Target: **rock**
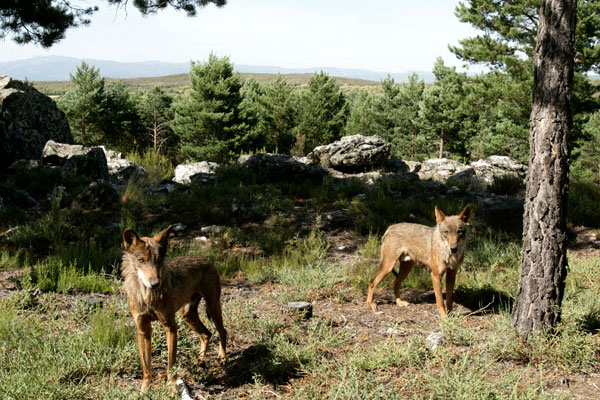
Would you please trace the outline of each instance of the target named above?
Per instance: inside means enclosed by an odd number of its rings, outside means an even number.
[[[86,177],[92,180],[109,180],[108,166],[104,150],[100,147],[94,147],[90,148],[79,145],[74,145],[56,142],[50,139],[43,148],[42,157],[43,164],[61,166],[61,175],[64,180],[71,180],[80,177]]]
[[[88,154],[89,148],[80,145],[57,142],[53,140],[48,140],[43,147],[41,158],[42,162],[47,165],[63,166],[70,157],[77,155],[83,155]]]
[[[103,151],[99,147],[89,148],[88,153],[81,155],[75,155],[67,159],[61,169],[61,175],[64,181],[71,181],[79,177],[85,177],[94,180],[104,180],[108,181],[110,178],[106,159]]]
[[[107,164],[108,172],[111,179],[116,183],[122,185],[127,184],[130,179],[135,178],[145,177],[147,175],[147,171],[142,167],[132,161],[125,159],[108,159]]]
[[[187,226],[181,223],[176,223],[172,225],[172,227],[173,231],[177,232],[181,232],[185,230],[187,227]]]
[[[121,185],[127,184],[131,178],[138,178],[146,176],[147,172],[144,168],[130,160],[123,158],[121,153],[107,149],[103,146],[98,146],[104,151],[107,162],[107,166],[110,177],[114,183]]]
[[[176,385],[178,390],[181,394],[181,400],[192,400],[193,398],[187,385],[182,379],[178,378],[176,382]]]
[[[470,185],[475,174],[475,170],[471,167],[450,159],[442,158],[440,159],[433,159],[427,160],[421,163],[417,173],[421,180],[431,180],[449,185],[459,185],[463,184]]]
[[[63,112],[59,110],[54,101],[30,86],[20,81],[12,79],[6,76],[0,76],[0,169],[10,164],[16,159],[40,159],[44,146],[48,140],[53,140],[72,144],[73,140],[68,122]]]
[[[307,157],[313,163],[327,168],[331,168],[342,171],[355,171],[382,166],[388,158],[390,153],[391,145],[381,138],[377,136],[370,136],[355,135],[343,137],[339,140],[328,145],[320,146],[316,147]]]
[[[260,178],[267,181],[272,180],[297,179],[320,178],[326,174],[326,171],[319,167],[311,164],[307,158],[303,157],[296,157],[282,154],[260,153],[252,155],[243,155],[239,157],[237,162],[240,167],[250,170]]]
[[[163,180],[157,183],[152,183],[149,185],[150,189],[153,193],[170,193],[176,190],[185,190],[190,189],[178,183],[174,182],[170,180]]]
[[[295,302],[289,302],[287,305],[288,308],[292,310],[301,314],[304,319],[309,319],[312,317],[313,313],[313,308],[311,303],[303,301],[297,301]]]
[[[77,207],[86,210],[99,210],[108,211],[116,209],[120,204],[120,197],[117,191],[109,182],[102,180],[96,180],[90,184],[87,188],[75,197],[72,204],[73,207]]]
[[[218,164],[213,162],[203,161],[189,164],[181,164],[176,166],[173,181],[182,184],[189,184],[193,182],[198,183],[207,183],[215,180],[216,178],[215,172],[219,166]]]
[[[10,204],[23,209],[28,209],[39,208],[39,204],[30,194],[25,191],[17,189],[5,184],[0,183],[0,198],[2,198],[3,205]]]
[[[484,190],[493,184],[496,179],[509,176],[524,180],[527,170],[527,166],[518,162],[518,161],[507,156],[502,156],[492,155],[485,159],[481,159],[473,162],[469,165],[475,170],[475,173],[481,184]]]
[[[429,335],[426,337],[427,347],[432,351],[437,349],[443,342],[443,336],[441,332],[434,332]]]
[[[223,229],[221,226],[215,225],[209,225],[211,226],[206,226],[201,228],[200,231],[201,233],[211,235],[218,235],[222,233]]]

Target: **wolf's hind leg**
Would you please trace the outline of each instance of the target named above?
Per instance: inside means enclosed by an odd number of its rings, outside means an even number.
[[[400,307],[405,307],[409,305],[409,303],[400,299],[400,290],[401,284],[406,278],[412,269],[414,265],[414,261],[408,260],[410,261],[401,261],[399,264],[399,271],[393,283],[395,299],[396,304]]]
[[[396,263],[398,258],[390,251],[382,247],[382,254],[380,263],[379,268],[376,274],[372,279],[369,284],[368,289],[368,294],[366,304],[375,311],[377,306],[373,304],[373,294],[374,290],[384,277],[388,275],[393,269]]]
[[[200,349],[200,359],[203,359],[206,353],[207,348],[209,340],[212,335],[211,333],[201,321],[198,314],[198,308],[199,298],[198,300],[194,300],[187,304],[181,309],[182,313],[182,317],[185,323],[194,331],[199,335],[201,344]]]

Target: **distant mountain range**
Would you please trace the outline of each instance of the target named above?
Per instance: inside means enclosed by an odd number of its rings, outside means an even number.
[[[176,63],[155,61],[133,62],[119,62],[108,60],[84,59],[60,56],[40,56],[26,59],[4,62],[0,62],[0,75],[6,75],[18,79],[27,79],[31,81],[65,81],[70,79],[69,74],[75,72],[76,68],[83,61],[100,69],[102,76],[112,78],[131,78],[152,77],[188,73],[190,68],[190,63]],[[376,81],[380,81],[387,76],[388,72],[372,71],[367,70],[326,67],[302,68],[287,68],[272,66],[258,66],[234,64],[235,70],[241,73],[270,73],[274,74],[311,73],[323,71],[331,76]],[[397,82],[406,82],[413,71],[409,72],[389,73]],[[434,75],[429,71],[414,71],[417,75],[427,83],[434,82]]]

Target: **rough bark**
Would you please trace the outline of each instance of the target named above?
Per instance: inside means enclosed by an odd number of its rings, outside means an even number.
[[[531,118],[529,170],[527,180],[524,219],[522,261],[522,270],[512,320],[513,324],[522,336],[528,338],[534,332],[554,327],[560,320],[567,265],[566,248],[566,221],[565,217],[568,187],[568,156],[567,137],[572,124],[571,109],[571,93],[574,63],[574,43],[576,16],[576,0],[544,0],[541,6],[536,48],[533,103]]]

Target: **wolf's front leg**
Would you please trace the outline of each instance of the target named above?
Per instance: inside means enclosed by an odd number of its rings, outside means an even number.
[[[446,307],[448,312],[452,311],[453,307],[453,295],[456,277],[457,271],[449,268],[446,272]]]
[[[139,351],[143,377],[142,378],[142,382],[140,390],[143,393],[147,391],[150,385],[152,376],[151,359],[151,339],[152,329],[150,321],[145,319],[138,322],[137,327],[137,337],[138,351]]]
[[[444,306],[442,290],[441,283],[441,277],[436,271],[432,270],[431,274],[434,290],[438,311],[440,318],[445,318],[446,314],[445,306]]]

